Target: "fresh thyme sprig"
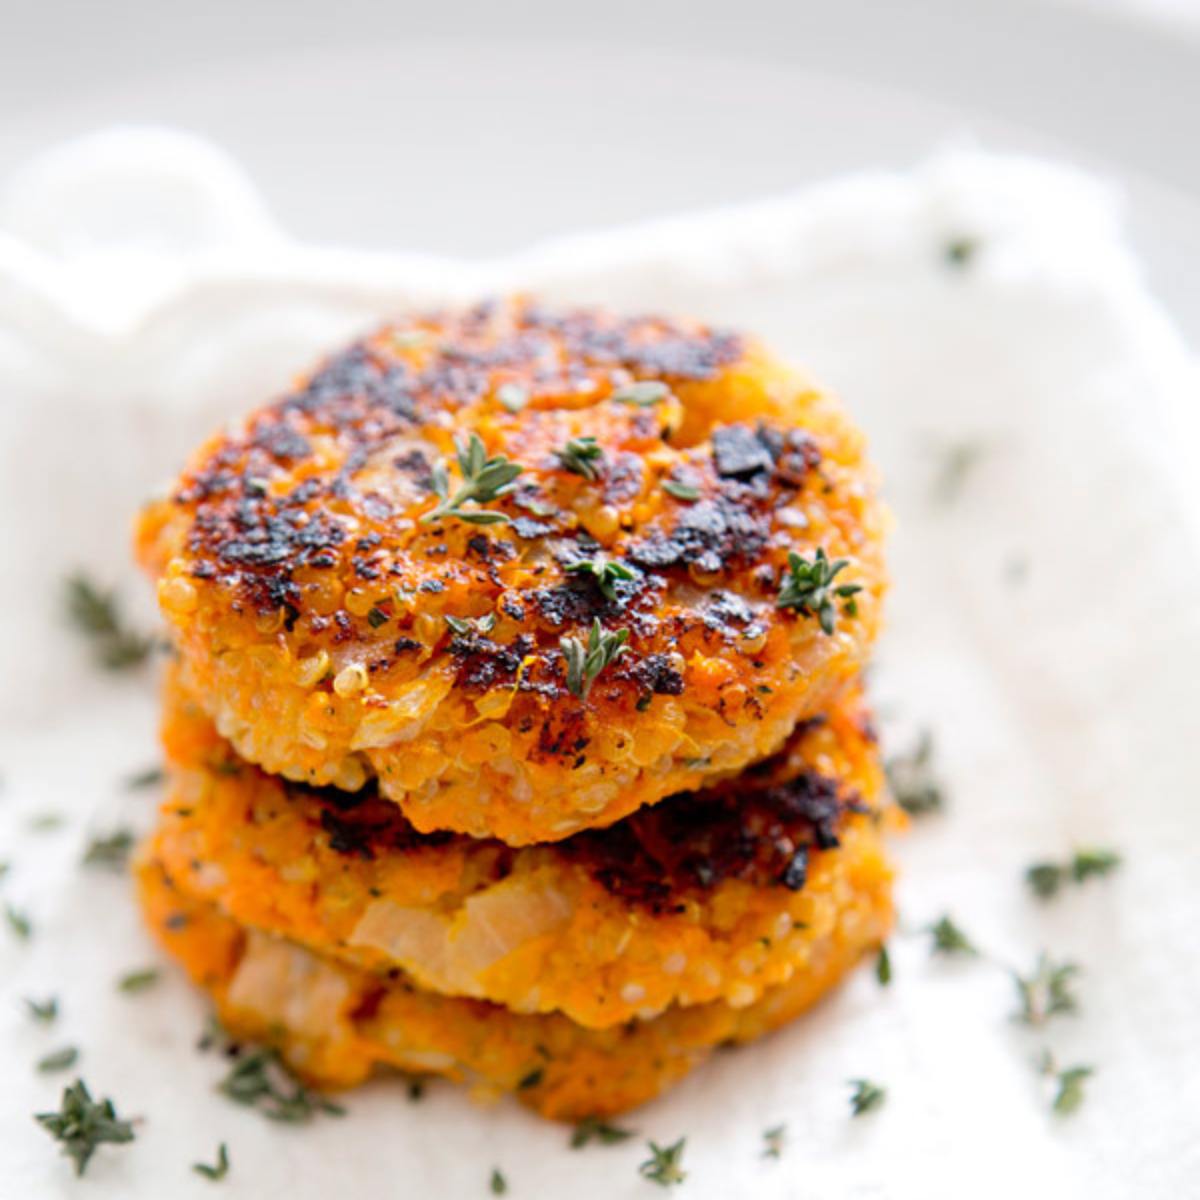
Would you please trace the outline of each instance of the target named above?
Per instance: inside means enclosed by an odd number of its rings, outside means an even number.
[[[979,951],[966,935],[953,921],[949,915],[943,915],[939,920],[928,927],[928,931],[932,939],[932,953],[948,956],[956,956],[979,957]]]
[[[109,834],[96,837],[88,844],[81,862],[87,866],[97,866],[119,871],[125,867],[134,844],[135,839],[131,829],[121,827]]]
[[[934,743],[930,730],[923,730],[914,749],[908,753],[894,756],[884,765],[890,791],[902,810],[914,817],[941,812],[944,807],[944,792],[934,773],[933,766]]]
[[[639,1164],[638,1170],[642,1177],[664,1187],[682,1184],[688,1174],[682,1168],[682,1160],[687,1138],[681,1138],[668,1146],[661,1146],[651,1140],[646,1143],[652,1157]]]
[[[593,436],[585,436],[570,439],[562,449],[554,452],[562,468],[567,471],[581,476],[590,481],[594,481],[599,478],[604,457],[604,451]]]
[[[582,699],[586,699],[596,678],[608,666],[619,658],[627,649],[626,644],[630,635],[627,628],[615,631],[604,630],[597,617],[592,625],[586,645],[579,639],[566,635],[559,641],[566,665],[567,687],[572,694]]]
[[[567,565],[565,569],[568,573],[588,574],[594,579],[599,589],[606,598],[614,600],[616,593],[616,582],[621,581],[630,581],[637,577],[635,571],[622,562],[597,555],[595,558],[578,560]]]
[[[87,1087],[80,1078],[74,1084],[64,1089],[59,1111],[35,1114],[35,1120],[61,1143],[62,1153],[73,1160],[76,1176],[82,1176],[97,1147],[102,1143],[126,1144],[134,1140],[133,1122],[119,1118],[111,1099],[93,1100]]]
[[[222,1142],[218,1146],[215,1164],[197,1163],[192,1164],[193,1171],[214,1182],[222,1180],[229,1173],[230,1161],[226,1143]]]
[[[582,1119],[574,1128],[569,1142],[571,1149],[579,1149],[595,1141],[603,1145],[617,1144],[634,1136],[634,1131],[622,1128],[595,1117]]]
[[[153,639],[129,628],[119,613],[115,593],[102,591],[81,572],[68,577],[66,584],[66,608],[68,619],[92,644],[98,664],[109,670],[120,670],[138,665],[146,659],[153,647]]]
[[[858,1117],[882,1107],[886,1099],[886,1090],[881,1086],[863,1078],[848,1080],[853,1090],[850,1100],[851,1113],[852,1117]]]
[[[275,1050],[268,1048],[260,1048],[245,1053],[236,1061],[227,1075],[218,1085],[218,1090],[234,1102],[256,1109],[272,1120],[289,1123],[306,1123],[321,1113],[338,1116],[344,1115],[344,1109],[308,1089],[292,1076]]]
[[[451,495],[449,489],[449,478],[443,463],[437,464],[431,473],[431,486],[441,503],[420,518],[422,523],[429,523],[442,518],[451,517],[470,524],[482,525],[506,523],[511,519],[505,514],[476,508],[464,508],[468,504],[487,504],[514,491],[514,481],[525,469],[501,455],[488,457],[483,442],[476,433],[471,433],[466,444],[456,443],[457,459],[462,477],[462,485]]]
[[[834,631],[836,618],[835,600],[848,598],[863,590],[859,584],[834,584],[835,577],[850,564],[848,559],[829,561],[823,548],[818,548],[812,560],[807,560],[795,552],[788,552],[788,569],[776,602],[777,607],[794,609],[804,616],[816,615],[823,632],[830,636]]]
[[[1025,977],[1015,970],[1012,975],[1018,994],[1020,1007],[1015,1015],[1017,1020],[1030,1025],[1043,1025],[1050,1017],[1061,1014],[1070,1014],[1078,1011],[1078,1000],[1070,988],[1080,969],[1077,964],[1068,961],[1058,962],[1042,951],[1032,972]]]
[[[1062,863],[1046,861],[1034,863],[1025,872],[1026,883],[1039,899],[1048,899],[1056,895],[1066,882],[1080,884],[1094,877],[1101,878],[1115,871],[1121,864],[1121,855],[1110,848],[1077,848],[1068,862]]]

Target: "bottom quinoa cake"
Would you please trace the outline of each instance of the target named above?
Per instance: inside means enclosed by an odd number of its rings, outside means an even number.
[[[232,920],[374,976],[398,969],[423,991],[402,1003],[429,1007],[426,991],[489,1001],[521,1014],[560,1013],[578,1025],[600,1030],[662,1015],[685,1045],[702,1026],[701,1043],[763,1029],[767,1013],[792,1011],[888,932],[891,876],[881,836],[897,816],[885,797],[878,751],[861,691],[854,688],[818,719],[801,725],[780,753],[705,791],[677,795],[604,829],[588,831],[551,845],[518,848],[456,834],[419,834],[397,806],[367,789],[353,793],[290,783],[240,760],[173,674],[168,679],[163,730],[171,783],[150,852],[184,894]],[[490,1014],[478,1029],[501,1022],[494,1009],[445,1009]],[[699,1006],[709,1015],[683,1018],[677,1009]]]
[[[650,1020],[634,1019],[602,1029],[588,1029],[560,1014],[520,1014],[490,1002],[435,994],[418,987],[399,971],[373,972],[330,959],[289,941],[244,926],[176,884],[148,843],[139,854],[135,872],[146,920],[163,946],[213,999],[220,1019],[231,1034],[274,1044],[293,1071],[316,1087],[339,1088],[360,1083],[378,1066],[466,1081],[480,1099],[511,1092],[543,1117],[569,1121],[616,1115],[652,1099],[702,1062],[717,1046],[747,1042],[784,1025],[814,1003],[887,934],[891,913],[883,890],[873,911],[816,944],[804,968],[741,1008],[719,1001],[671,1008]]]

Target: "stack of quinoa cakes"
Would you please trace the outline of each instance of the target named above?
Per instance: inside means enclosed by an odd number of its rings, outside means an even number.
[[[293,390],[202,445],[167,499],[150,504],[138,521],[137,555],[154,579],[177,653],[164,686],[163,736],[170,784],[158,825],[137,856],[139,896],[154,934],[208,994],[231,1033],[271,1041],[297,1073],[318,1086],[351,1086],[378,1068],[452,1076],[482,1095],[512,1092],[542,1115],[567,1120],[613,1115],[654,1097],[724,1043],[748,1041],[798,1016],[888,935],[892,879],[882,840],[892,820],[860,677],[881,621],[884,516],[862,437],[837,402],[744,337],[691,323],[590,311],[552,312],[519,300],[392,324],[330,359]]]

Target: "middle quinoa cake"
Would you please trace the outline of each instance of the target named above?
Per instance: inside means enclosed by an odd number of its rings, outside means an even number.
[[[249,926],[373,974],[399,969],[427,991],[486,1000],[523,1014],[560,1012],[584,1027],[603,1028],[684,1006],[716,1002],[743,1009],[852,946],[855,954],[883,939],[890,921],[890,871],[882,848],[883,827],[896,818],[885,800],[877,749],[861,692],[854,690],[823,715],[800,726],[779,754],[708,790],[674,797],[603,830],[589,831],[551,845],[521,848],[447,833],[421,834],[369,785],[357,793],[307,787],[269,775],[238,758],[171,671],[166,692],[164,736],[172,786],[148,851],[186,894]]]

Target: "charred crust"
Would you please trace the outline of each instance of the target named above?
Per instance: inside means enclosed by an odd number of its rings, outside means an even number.
[[[627,557],[639,566],[650,569],[695,565],[699,570],[714,574],[737,564],[753,562],[767,546],[771,531],[770,513],[756,494],[734,483],[709,497],[678,509],[673,527],[653,529],[646,537],[633,541],[628,548]]]
[[[662,911],[668,900],[684,893],[707,890],[730,878],[762,887],[779,886],[798,891],[804,886],[812,854],[837,847],[840,829],[850,813],[866,811],[860,801],[834,780],[813,771],[805,771],[784,782],[758,786],[747,776],[704,792],[680,794],[650,808],[643,809],[608,829],[580,833],[560,843],[560,850],[582,866],[611,893],[628,902]]]
[[[496,686],[510,686],[515,683],[518,671],[526,656],[532,652],[536,644],[532,636],[524,633],[507,645],[497,643],[480,634],[472,632],[454,637],[450,644],[450,653],[457,667],[456,682],[458,686],[475,691],[485,691]]]

